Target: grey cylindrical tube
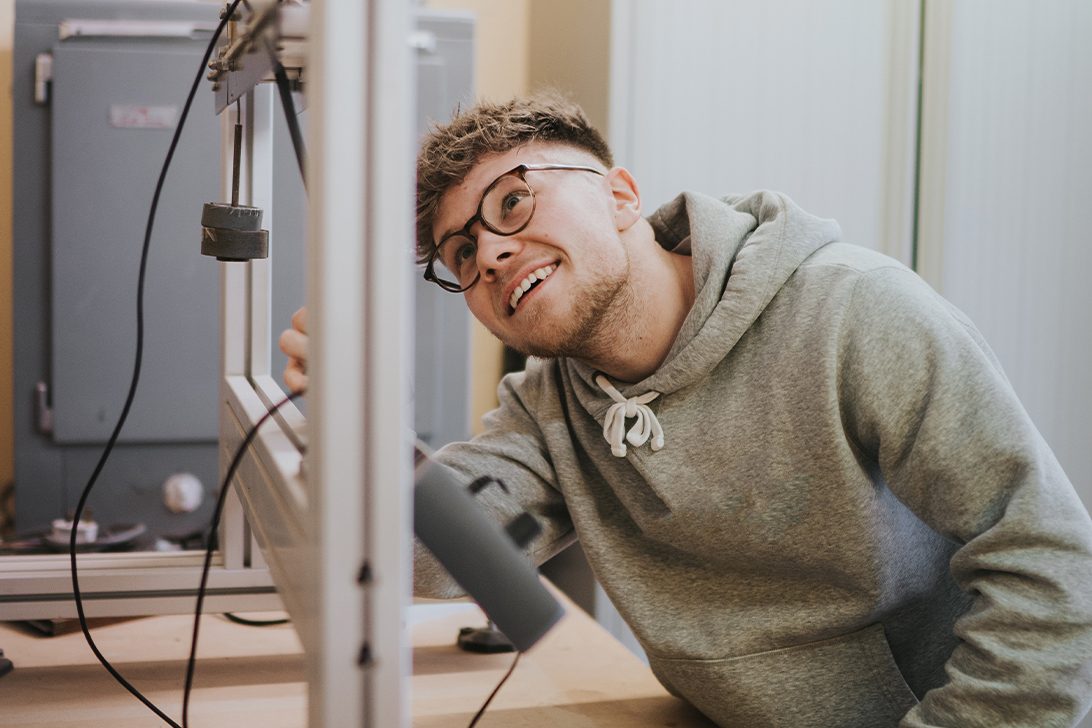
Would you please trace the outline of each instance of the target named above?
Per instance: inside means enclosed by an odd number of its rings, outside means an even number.
[[[426,462],[418,469],[414,500],[414,526],[417,536],[520,652],[529,649],[564,615],[564,609],[544,587],[535,571],[502,528],[479,507],[467,489],[458,484],[445,467]]]

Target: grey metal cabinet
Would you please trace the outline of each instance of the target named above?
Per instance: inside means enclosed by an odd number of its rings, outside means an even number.
[[[74,505],[119,415],[132,374],[136,334],[137,275],[145,224],[160,168],[220,5],[193,1],[141,1],[19,0],[16,5],[13,94],[14,124],[14,294],[16,523],[19,532],[44,527]],[[211,498],[194,514],[171,515],[161,503],[161,485],[172,473],[193,472],[211,495],[217,485],[218,263],[199,254],[201,203],[219,198],[219,124],[208,87],[198,93],[160,199],[147,269],[144,356],[140,385],[129,419],[90,503],[99,523],[144,522],[153,533],[184,534],[202,527],[211,515]],[[461,300],[417,281],[416,419],[421,437],[435,446],[469,436],[469,316]],[[283,370],[285,359],[276,348],[276,333],[304,301],[305,198],[283,118],[275,131],[275,221],[270,230],[273,283],[274,371]],[[418,18],[419,130],[428,118],[443,118],[471,93],[473,58],[473,22],[464,16],[421,13]],[[45,103],[34,99],[42,88],[42,54],[52,56],[52,78]],[[96,21],[62,40],[62,22]],[[160,24],[141,35],[125,35],[141,22]]]

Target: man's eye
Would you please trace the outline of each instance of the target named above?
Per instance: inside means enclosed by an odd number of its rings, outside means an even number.
[[[520,190],[509,193],[502,202],[501,210],[504,215],[508,215],[524,201],[529,197],[525,190]]]
[[[458,246],[454,253],[453,259],[456,267],[460,267],[470,260],[474,259],[476,252],[476,245],[472,242],[468,240]]]

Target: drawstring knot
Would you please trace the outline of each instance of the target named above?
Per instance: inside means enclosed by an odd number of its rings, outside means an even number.
[[[637,397],[626,400],[604,375],[598,374],[595,380],[602,390],[615,402],[608,411],[605,417],[603,435],[610,445],[612,454],[617,457],[624,457],[628,451],[623,439],[626,419],[636,417],[637,421],[624,438],[638,448],[652,437],[651,447],[654,452],[662,449],[664,442],[663,428],[647,403],[659,396],[658,392],[651,391]]]

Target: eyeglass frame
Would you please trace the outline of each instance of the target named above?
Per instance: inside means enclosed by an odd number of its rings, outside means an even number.
[[[423,276],[427,280],[435,283],[448,292],[461,293],[473,287],[481,278],[480,268],[475,278],[470,284],[456,288],[454,284],[442,280],[435,274],[434,264],[444,243],[454,237],[461,235],[477,244],[477,237],[469,232],[475,223],[480,222],[484,228],[497,235],[507,237],[517,234],[525,229],[533,218],[537,205],[537,199],[534,189],[527,180],[525,175],[527,171],[571,170],[592,172],[601,176],[606,176],[604,172],[591,167],[578,165],[542,164],[521,164],[498,176],[483,192],[475,215],[459,230],[450,232],[442,237],[429,255]],[[494,227],[482,216],[485,198],[503,179],[515,175],[525,184],[531,195],[531,211],[526,221],[515,230],[508,232],[503,232]]]

